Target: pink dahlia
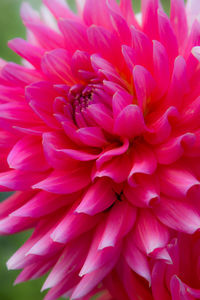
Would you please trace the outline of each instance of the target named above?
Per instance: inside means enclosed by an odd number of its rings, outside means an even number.
[[[2,235],[13,234],[30,228],[34,229],[33,234],[8,262],[8,269],[23,269],[15,283],[37,278],[50,271],[42,289],[50,289],[44,300],[53,300],[62,296],[85,300],[96,294],[102,300],[184,300],[200,299],[200,201],[200,25],[200,0],[188,0],[186,8],[183,0],[172,0],[170,18],[164,12],[158,0],[143,0],[141,17],[135,16],[131,6],[131,0],[121,0],[119,5],[115,0],[76,0],[78,14],[71,12],[64,0],[43,0],[44,5],[39,16],[27,3],[22,6],[21,15],[28,32],[27,41],[17,38],[9,42],[9,46],[24,59],[22,65],[1,61],[0,80],[0,139],[1,157],[0,191],[17,191],[0,205],[0,231]]]

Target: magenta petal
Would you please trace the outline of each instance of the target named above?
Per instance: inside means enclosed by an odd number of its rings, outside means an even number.
[[[188,30],[188,26],[186,16],[186,12],[184,2],[181,0],[173,0],[171,4],[170,18],[173,28],[178,40],[179,44],[179,45],[183,45],[187,36]]]
[[[27,85],[37,81],[41,81],[43,78],[42,74],[37,70],[33,69],[29,69],[22,66],[18,65],[14,63],[10,63],[6,64],[2,71],[2,75],[5,79],[10,81],[13,84],[19,86],[24,87]]]
[[[17,233],[34,227],[36,224],[35,220],[30,218],[26,219],[28,218],[14,217],[14,216],[12,217],[10,216],[1,220],[0,221],[0,234],[3,235],[8,235]]]
[[[11,171],[0,173],[0,185],[1,185],[13,190],[30,190],[32,185],[41,180],[46,176],[47,176],[47,173],[39,173],[28,171],[15,170],[11,170]]]
[[[164,46],[158,41],[154,41],[153,44],[153,56],[154,74],[154,78],[157,83],[157,87],[159,91],[161,94],[162,95],[165,93],[169,85],[170,75],[169,64],[169,60],[167,52]]]
[[[45,50],[36,46],[32,45],[24,40],[20,38],[16,38],[10,41],[9,40],[8,46],[19,55],[28,61],[34,66],[37,68],[40,68],[41,63],[41,59],[44,54]]]
[[[67,245],[60,256],[60,258],[55,265],[45,282],[42,288],[42,290],[46,290],[45,289],[54,287],[67,277],[70,273],[74,273],[80,270],[80,269],[83,264],[86,257],[90,240],[90,239],[89,235],[82,235],[78,240],[76,239]]]
[[[112,185],[110,181],[106,179],[103,178],[98,180],[88,189],[86,193],[83,197],[80,204],[79,205],[76,209],[76,212],[80,213],[84,213],[90,215],[94,215],[100,212],[105,210],[112,205],[115,200],[116,200],[116,196],[112,188]]]
[[[71,240],[75,238],[80,236],[83,233],[88,231],[94,227],[95,227],[100,218],[97,216],[92,217],[82,213],[78,214],[75,211],[74,207],[72,207],[72,208],[61,221],[55,229],[51,235],[51,237],[54,241],[58,243],[65,244]]]
[[[42,23],[30,21],[27,21],[25,24],[26,26],[33,34],[36,40],[37,40],[41,47],[47,50],[51,50],[56,48],[60,48],[64,47],[64,38],[58,33],[51,29],[51,28],[44,25]]]
[[[161,222],[162,222],[167,226],[179,231],[189,233],[187,234],[192,234],[197,230],[200,228],[200,215],[197,208],[195,207],[191,204],[187,202],[180,201],[163,197],[161,202],[158,206],[154,208],[154,211]]]
[[[136,209],[128,204],[123,202],[116,203],[115,204],[111,209],[108,216],[106,223],[105,229],[102,236],[98,249],[103,249],[107,247],[114,247],[118,241],[128,234],[128,233],[132,228],[135,222],[136,218]]]
[[[144,118],[142,112],[138,106],[131,104],[130,104],[123,109],[118,116],[115,121],[114,127],[114,131],[115,133],[126,137],[130,139],[134,138],[135,137],[145,131],[145,127]]]
[[[150,267],[146,256],[136,247],[135,243],[131,242],[133,241],[127,237],[127,240],[125,246],[124,252],[123,254],[125,258],[127,263],[134,272],[146,279],[149,283],[150,286],[151,284],[151,278]]]
[[[77,130],[77,136],[79,137],[80,141],[84,143],[86,145],[94,147],[102,147],[106,145],[108,143],[105,138],[102,129],[98,127],[84,127],[86,128],[81,128]]]
[[[147,210],[142,210],[140,213],[134,233],[134,240],[138,248],[142,251],[148,255],[149,255],[157,249],[162,248],[166,246],[169,240],[169,232],[167,228],[161,223],[157,219],[152,213]]]
[[[90,273],[85,275],[80,281],[78,285],[76,287],[72,295],[72,297],[73,299],[77,299],[82,297],[89,293],[106,275],[110,272],[116,263],[118,256],[115,256],[111,261],[101,268]]]
[[[29,170],[32,171],[44,171],[50,168],[45,158],[43,154],[42,156],[43,150],[43,149],[41,145],[41,141],[40,139],[27,136],[27,137],[24,138],[18,141],[14,146],[8,156],[7,160],[10,167],[15,169],[27,171]]]
[[[21,204],[19,208],[14,210],[11,215],[13,216],[24,217],[40,218],[49,214],[52,213],[60,208],[72,203],[74,201],[76,194],[74,195],[70,195],[60,196],[55,194],[51,194],[43,191],[41,191],[31,198],[28,202],[23,205]]]
[[[70,10],[68,6],[64,0],[43,0],[43,2],[49,9],[57,19],[61,18],[68,19],[78,19],[76,15]]]
[[[111,21],[109,16],[108,9],[106,4],[106,0],[103,0],[96,2],[96,0],[86,0],[85,2],[83,16],[85,22],[88,26],[93,25],[99,25],[109,29],[112,29]]]
[[[73,53],[74,51],[78,49],[81,51],[87,51],[89,47],[89,44],[87,36],[87,27],[80,23],[72,20],[61,19],[59,22],[59,27],[64,36],[65,40],[66,48],[67,50]]]
[[[155,152],[159,163],[162,164],[170,164],[174,162],[178,159],[183,155],[185,149],[190,149],[194,145],[196,138],[195,140],[195,135],[191,133],[185,133],[185,134],[178,137],[172,138],[168,140],[169,141],[165,143],[155,149]]]
[[[133,163],[132,168],[128,177],[128,180],[129,184],[134,186],[134,176],[137,174],[153,174],[157,167],[157,161],[153,151],[150,148],[145,145],[140,144],[136,146],[134,153],[134,159]]]
[[[166,49],[170,60],[170,65],[172,65],[172,63],[175,58],[178,54],[178,46],[177,39],[171,25],[168,17],[163,11],[159,10],[158,15],[159,30],[160,38],[161,43],[165,46]]]
[[[46,53],[42,60],[42,68],[44,73],[55,83],[67,84],[71,84],[75,83],[75,80],[72,73],[71,68],[71,58],[66,50],[62,49],[56,49]]]
[[[17,209],[25,204],[31,197],[31,196],[35,194],[32,192],[15,192],[15,193],[8,197],[7,199],[0,203],[0,219],[7,217],[10,214]]]
[[[153,296],[155,300],[160,300],[160,296],[162,300],[171,300],[171,297],[168,291],[167,290],[165,283],[164,285],[165,279],[165,274],[167,265],[165,263],[161,262],[158,261],[154,266],[152,272],[152,290]]]
[[[137,99],[138,104],[142,111],[144,111],[146,107],[147,101],[152,101],[152,95],[155,89],[156,84],[153,78],[148,70],[143,67],[139,65],[138,65],[134,67],[133,72],[133,78],[135,86],[136,93]]]
[[[158,15],[157,11],[159,7],[159,1],[157,0],[142,0],[142,16],[143,30],[148,34],[150,38],[154,39],[158,39]]]
[[[118,242],[115,246],[111,247],[107,247],[99,250],[99,246],[104,229],[104,224],[101,223],[97,228],[97,229],[94,234],[93,240],[92,240],[89,252],[79,274],[81,277],[92,272],[101,268],[116,259],[114,258],[118,256],[121,248],[121,244]]]
[[[133,97],[128,93],[124,91],[118,91],[113,95],[112,104],[114,118],[118,118],[117,117],[124,108],[129,105],[132,104],[133,100]]]
[[[90,180],[90,168],[87,167],[89,166],[80,166],[72,170],[64,171],[60,170],[60,171],[56,170],[51,173],[47,178],[42,181],[41,181],[34,185],[33,186],[34,189],[39,189],[44,190],[48,192],[59,194],[69,194],[73,192],[75,192],[83,188],[89,184]],[[0,179],[0,185],[1,183],[1,177]]]
[[[191,189],[196,186],[199,186],[200,182],[199,181],[196,177],[189,169],[185,168],[182,167],[184,166],[174,165],[176,166],[172,166],[168,168],[163,167],[160,171],[159,175],[160,179],[161,191],[166,195],[172,197],[185,197],[190,189]]]

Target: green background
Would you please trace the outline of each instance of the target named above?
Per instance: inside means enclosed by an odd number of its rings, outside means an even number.
[[[8,237],[0,237],[0,300],[28,300],[38,300],[43,299],[44,295],[40,293],[41,286],[44,279],[41,279],[21,284],[13,287],[13,283],[19,271],[7,271],[5,264],[8,259],[23,243],[28,237],[30,233],[28,231],[27,233],[19,234],[14,236]],[[0,0],[0,57],[10,61],[14,61],[19,62],[20,58],[9,50],[7,46],[7,41],[15,37],[25,37],[25,30],[20,20],[19,11],[22,0]],[[28,0],[27,2],[31,3],[35,7],[39,7],[41,0]],[[139,0],[135,0],[133,4],[136,11],[138,11],[140,6]],[[169,0],[162,0],[163,4],[167,11],[169,10]],[[8,195],[4,194],[0,194],[0,200],[3,200]],[[73,0],[71,0],[69,5],[73,5]],[[100,1],[102,0],[95,0]]]

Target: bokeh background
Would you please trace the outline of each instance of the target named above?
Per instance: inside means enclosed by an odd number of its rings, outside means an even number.
[[[14,236],[8,237],[0,237],[0,300],[42,300],[44,296],[40,291],[44,278],[25,283],[19,285],[13,286],[13,283],[19,272],[17,271],[7,271],[6,266],[6,262],[9,258],[23,243],[27,239],[31,232],[25,232],[27,233],[18,234]],[[14,61],[20,64],[20,58],[10,50],[7,46],[7,41],[15,37],[25,37],[25,30],[20,19],[19,13],[20,7],[22,0],[0,0],[0,57],[6,60],[10,61]],[[39,8],[42,0],[27,0],[34,8]],[[135,11],[139,11],[140,7],[140,0],[133,0],[133,4]],[[170,0],[162,0],[163,5],[167,12],[169,12],[169,4]],[[0,193],[0,202],[9,195],[5,193]],[[69,4],[74,8],[74,0],[68,0]],[[102,0],[95,0],[100,1]]]

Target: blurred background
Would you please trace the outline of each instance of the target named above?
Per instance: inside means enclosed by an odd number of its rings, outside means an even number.
[[[40,291],[44,278],[14,286],[13,287],[13,283],[19,272],[17,271],[7,271],[6,266],[6,262],[9,258],[23,243],[29,236],[30,232],[19,234],[9,237],[0,237],[0,300],[18,300],[16,299],[25,300],[42,300],[44,296]],[[23,0],[0,0],[0,57],[6,60],[10,61],[14,61],[20,64],[20,58],[10,50],[7,46],[7,41],[15,37],[21,37],[25,38],[25,30],[20,19],[19,12],[20,6]],[[37,9],[40,5],[42,0],[26,0]],[[136,12],[140,9],[140,0],[133,0],[133,5]],[[167,12],[169,12],[169,4],[170,0],[163,0],[162,3]],[[0,193],[0,202],[9,195],[5,193]],[[69,4],[73,7],[74,3],[74,0],[68,0]],[[95,0],[100,1],[102,0]]]

